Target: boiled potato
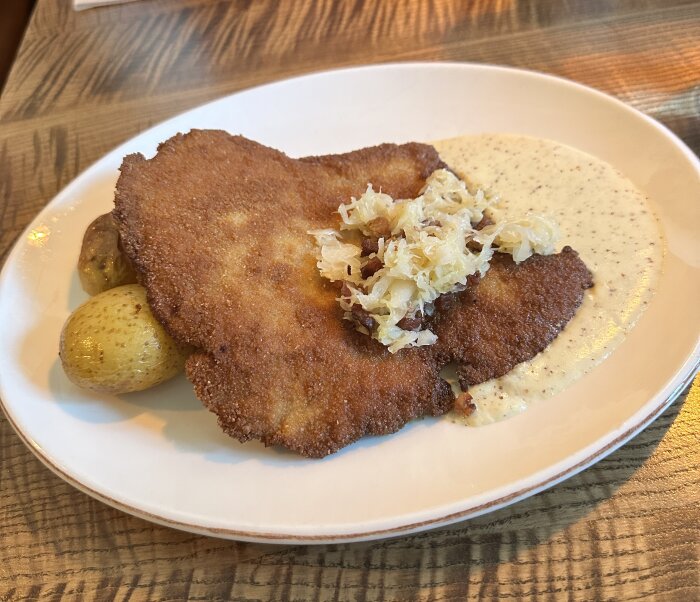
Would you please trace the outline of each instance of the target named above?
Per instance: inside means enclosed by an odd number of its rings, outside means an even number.
[[[72,382],[87,389],[118,394],[146,389],[168,379],[182,371],[188,352],[187,347],[178,344],[165,331],[153,315],[147,302],[145,289],[137,283],[114,288],[94,296],[72,313],[61,332],[59,355],[66,373]]]
[[[136,274],[130,261],[120,247],[117,225],[110,212],[94,220],[88,227],[84,235],[78,263],[79,276],[83,288],[89,295],[94,295],[117,286],[136,282]]]

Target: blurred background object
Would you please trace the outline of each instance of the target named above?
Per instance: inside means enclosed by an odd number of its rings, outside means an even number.
[[[81,10],[103,6],[113,4],[117,4],[121,3],[135,1],[133,0],[73,0],[73,8],[78,11]]]
[[[35,0],[13,0],[0,2],[0,92],[2,90],[13,60],[35,3]]]

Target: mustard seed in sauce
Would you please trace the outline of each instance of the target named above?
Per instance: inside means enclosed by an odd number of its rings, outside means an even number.
[[[612,352],[634,325],[653,294],[662,266],[663,240],[659,225],[644,194],[612,166],[573,148],[551,141],[511,135],[475,135],[434,143],[443,160],[472,187],[478,187],[500,196],[499,212],[505,217],[517,216],[530,211],[555,217],[561,231],[560,246],[569,245],[576,250],[593,274],[595,286],[588,291],[576,315],[547,349],[529,362],[521,364],[505,376],[471,388],[470,393],[478,409],[462,420],[471,425],[487,424],[518,413],[544,394],[550,396],[561,391],[588,372]]]

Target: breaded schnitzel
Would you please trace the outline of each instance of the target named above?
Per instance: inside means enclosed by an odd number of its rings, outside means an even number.
[[[319,276],[310,229],[335,227],[337,205],[364,190],[369,182],[397,199],[416,196],[431,173],[444,165],[433,148],[423,144],[383,145],[341,155],[294,160],[277,151],[223,131],[193,131],[162,143],[155,158],[146,161],[140,154],[125,157],[117,187],[114,211],[124,246],[146,288],[154,314],[175,338],[196,347],[185,368],[199,398],[216,415],[225,432],[240,440],[259,439],[267,444],[279,444],[310,457],[323,457],[367,434],[393,433],[411,419],[424,415],[440,415],[451,409],[454,401],[450,387],[438,376],[443,364],[454,359],[471,366],[470,349],[458,335],[450,339],[449,321],[437,318],[446,340],[438,350],[409,349],[393,354],[343,321],[336,299],[339,289]],[[526,348],[534,354],[545,346],[575,311],[591,276],[574,253],[567,262],[578,261],[581,270],[555,269],[569,293],[555,305],[537,292],[560,256],[548,257],[545,269],[532,271],[531,298],[521,306],[531,317],[542,307],[542,318],[552,326],[532,336],[539,341]],[[510,361],[501,357],[510,347],[499,345],[494,355],[480,351],[480,373],[488,374],[527,358],[526,349],[518,345]],[[491,310],[481,315],[479,302],[468,313],[472,320],[491,319]],[[532,317],[513,320],[515,328],[531,327]],[[498,342],[497,332],[480,336],[484,344]],[[509,269],[495,271],[509,279]],[[451,311],[459,312],[462,295]],[[497,356],[497,361],[489,371],[490,357]],[[531,336],[518,330],[514,338]],[[479,286],[486,286],[490,271]]]
[[[308,456],[324,456],[365,435],[394,432],[417,416],[442,414],[452,408],[452,392],[439,377],[439,367],[419,353],[393,355],[343,322],[335,299],[339,291],[317,274],[314,239],[305,233],[311,228],[332,226],[338,203],[371,183],[398,196],[416,195],[431,172],[442,164],[435,150],[425,145],[385,145],[350,154],[293,161],[280,152],[223,132],[195,131],[162,144],[156,157],[149,161],[136,154],[125,159],[117,188],[115,212],[125,249],[140,273],[154,313],[177,340],[185,340],[199,349],[188,359],[186,372],[203,403],[217,415],[223,430],[242,441],[253,438],[285,446]]]
[[[534,255],[517,266],[510,255],[497,253],[492,260],[489,271],[477,285],[444,301],[432,326],[439,339],[430,349],[439,361],[455,362],[461,387],[466,390],[471,386],[505,374],[518,364],[532,358],[549,344],[573,316],[582,299],[583,290],[593,285],[590,273],[575,251],[566,246],[558,255]]]

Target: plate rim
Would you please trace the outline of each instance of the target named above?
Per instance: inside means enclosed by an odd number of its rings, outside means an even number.
[[[56,475],[80,491],[112,507],[144,520],[183,531],[238,541],[287,544],[303,544],[320,545],[330,543],[350,543],[402,536],[432,528],[436,528],[479,516],[505,507],[548,489],[586,469],[615,451],[653,422],[673,403],[694,379],[700,363],[700,358],[696,358],[693,368],[663,401],[641,420],[596,452],[592,453],[569,468],[561,471],[545,480],[496,499],[439,517],[392,527],[349,533],[320,534],[316,535],[257,531],[247,531],[222,527],[207,527],[193,523],[171,519],[126,504],[84,484],[67,473],[47,455],[40,453],[41,448],[16,425],[11,415],[7,413],[3,399],[0,395],[0,405],[8,421],[20,439],[40,461]]]
[[[197,533],[246,541],[305,543],[321,543],[363,541],[405,534],[452,523],[498,509],[548,488],[577,473],[613,452],[656,419],[680,394],[693,379],[700,365],[700,336],[693,350],[667,381],[665,386],[648,399],[647,404],[655,397],[661,397],[660,402],[637,418],[636,422],[609,442],[575,463],[544,479],[504,496],[451,513],[413,523],[407,522],[394,526],[351,533],[337,531],[330,534],[306,534],[240,530],[223,527],[212,527],[166,517],[129,505],[88,486],[69,474],[27,434],[19,426],[4,400],[6,396],[1,371],[0,376],[0,406],[15,432],[40,461],[61,478],[81,491],[111,506],[135,516],[166,526]],[[688,146],[666,126],[612,95],[563,77],[531,70],[498,65],[441,61],[427,62],[393,62],[337,68],[288,77],[237,91],[185,110],[141,131],[102,155],[73,178],[39,211],[15,241],[0,271],[0,292],[5,287],[9,272],[20,250],[21,242],[34,225],[64,194],[66,189],[107,156],[132,143],[134,139],[180,118],[186,114],[243,93],[296,81],[322,77],[332,74],[388,69],[455,69],[509,72],[549,80],[560,85],[572,86],[587,94],[593,94],[616,105],[621,109],[635,114],[666,136],[700,174],[700,161]],[[598,441],[593,441],[589,446],[598,447]],[[617,430],[611,429],[608,434],[613,435]],[[641,409],[627,418],[632,419]]]

